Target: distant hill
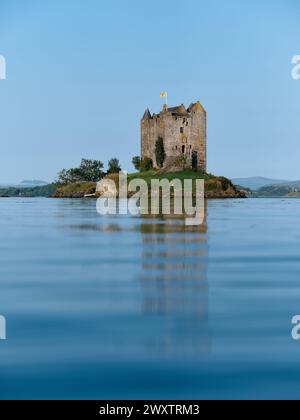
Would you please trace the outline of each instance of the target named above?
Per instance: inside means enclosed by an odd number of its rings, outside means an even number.
[[[21,187],[33,187],[44,186],[49,185],[49,183],[44,181],[38,180],[24,180],[18,185]]]
[[[238,178],[232,179],[233,184],[236,185],[246,188],[250,189],[253,191],[257,191],[261,188],[268,186],[277,185],[291,184],[292,182],[293,181],[279,180],[262,177],[250,177],[248,178]]]
[[[0,183],[0,188],[29,188],[45,186],[49,185],[49,182],[47,182],[39,180],[25,180],[19,183]]]
[[[296,181],[294,182],[271,185],[260,188],[257,192],[258,196],[267,197],[300,197],[300,181]]]

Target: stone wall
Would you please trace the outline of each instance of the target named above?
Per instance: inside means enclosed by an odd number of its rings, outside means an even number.
[[[166,156],[165,167],[176,164],[176,161],[180,162],[180,166],[184,160],[188,167],[192,167],[192,157],[194,152],[197,152],[198,171],[206,172],[206,158],[207,154],[206,150],[207,146],[206,133],[206,112],[199,102],[194,104],[187,110],[183,106],[169,109],[164,109],[160,114],[152,116],[147,110],[141,122],[141,142],[142,158],[148,157],[152,159],[155,167],[157,167],[155,155],[155,147],[158,137],[163,137]],[[177,168],[182,170],[182,167]]]

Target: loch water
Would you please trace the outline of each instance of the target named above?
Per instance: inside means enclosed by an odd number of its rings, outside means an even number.
[[[6,318],[7,341],[0,341],[0,399],[187,399],[300,398],[300,343],[291,338],[291,318],[300,312],[300,199],[283,199],[213,200],[207,202],[205,224],[197,227],[186,227],[183,219],[158,217],[124,216],[101,216],[97,214],[94,200],[58,200],[52,199],[0,198],[0,314]]]

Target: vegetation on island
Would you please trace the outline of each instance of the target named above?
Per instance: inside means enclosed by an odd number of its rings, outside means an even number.
[[[140,156],[135,156],[134,158],[133,156],[132,163],[132,164],[137,171],[140,171],[141,165],[141,160]]]
[[[73,184],[94,183],[98,182],[100,180],[105,176],[109,174],[119,173],[122,170],[120,164],[119,160],[116,158],[111,158],[108,163],[108,169],[105,173],[104,168],[104,164],[100,160],[82,159],[80,166],[78,167],[67,169],[62,169],[59,173],[56,182],[57,186],[61,186]]]
[[[121,168],[119,160],[116,158],[112,158],[108,163],[108,169],[107,174],[115,174],[121,172],[122,169]]]
[[[106,176],[118,173],[122,170],[119,159],[115,158],[111,158],[108,163],[108,167],[107,171],[104,171],[104,164],[99,160],[82,159],[80,166],[76,168],[72,168],[67,170],[65,169],[59,172],[57,181],[56,182],[56,189],[52,196],[56,198],[81,198],[87,195],[91,195],[95,194],[96,188],[96,183],[98,182]]]
[[[78,167],[68,169],[63,169],[59,172],[56,184],[61,185],[66,185],[74,183],[91,182],[96,182],[103,178],[105,174],[104,170],[103,172],[104,165],[101,161],[97,160],[82,159],[80,166]]]
[[[74,182],[76,183],[72,183],[63,185],[57,185],[56,189],[52,195],[55,198],[82,198],[86,196],[87,195],[91,195],[95,194],[96,188],[96,182]]]
[[[206,198],[245,198],[245,194],[236,190],[231,181],[223,177],[219,177],[209,174],[202,174],[199,172],[191,170],[185,170],[178,172],[163,173],[162,171],[158,171],[151,169],[146,171],[136,172],[128,175],[128,183],[137,178],[145,180],[148,185],[150,191],[151,182],[154,178],[159,180],[166,179],[170,181],[177,179],[181,180],[182,182],[186,179],[196,180],[197,179],[203,179],[205,182],[205,194]],[[54,196],[60,198],[81,198],[87,195],[91,195],[96,193],[96,183],[83,183],[78,182],[60,186],[57,190]],[[118,189],[118,173],[110,173],[106,175],[109,179],[114,180]],[[143,167],[139,165],[140,170]]]
[[[182,180],[182,184],[186,179],[194,180],[199,179],[203,179],[205,182],[205,198],[245,198],[244,193],[238,192],[230,180],[224,177],[220,177],[209,174],[203,174],[199,172],[192,170],[185,170],[178,172],[174,172],[166,173],[159,171],[149,170],[151,171],[129,174],[128,177],[128,182],[129,182],[136,178],[140,178],[146,181],[150,189],[152,179],[160,179],[158,180],[166,179],[169,181],[176,179]]]
[[[142,159],[138,156],[137,156],[132,159],[132,163],[136,170],[140,172],[147,172],[153,169],[153,160],[147,157],[143,159]]]

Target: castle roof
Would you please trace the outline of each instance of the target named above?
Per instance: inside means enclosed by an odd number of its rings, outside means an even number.
[[[186,113],[186,110],[184,105],[179,105],[181,106],[172,107],[168,108],[168,112],[175,113]]]
[[[149,108],[147,108],[144,114],[142,119],[144,120],[146,119],[150,119],[152,118]]]
[[[184,116],[188,116],[188,113],[184,105],[182,103],[182,105],[175,107],[168,108],[167,111],[173,115]]]
[[[194,110],[200,110],[206,112],[205,110],[199,101],[195,103],[193,103],[191,104],[188,109],[188,112],[190,112]]]
[[[206,112],[205,110],[199,101],[191,104],[187,110],[183,104],[179,105],[181,106],[171,107],[167,108],[165,105],[164,111],[163,111],[159,114],[158,114],[158,118],[163,112],[167,112],[170,113],[174,116],[183,117],[189,117],[191,112],[194,111],[198,111],[200,110]],[[142,120],[148,120],[157,117],[155,113],[152,115],[149,109],[150,108],[147,108],[143,116]]]

